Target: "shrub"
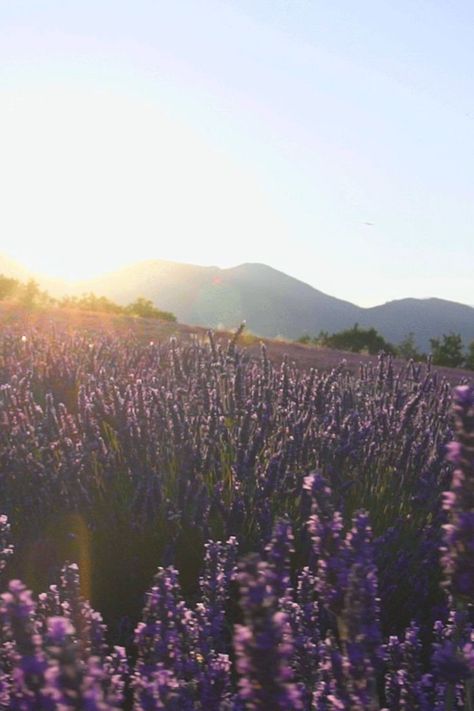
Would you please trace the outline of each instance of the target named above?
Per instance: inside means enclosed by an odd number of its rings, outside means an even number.
[[[128,314],[144,318],[148,318],[164,320],[174,322],[176,322],[176,316],[170,312],[163,311],[154,306],[153,302],[151,300],[140,297],[125,308],[125,310]]]
[[[318,339],[319,343],[327,347],[359,353],[365,350],[372,354],[376,354],[382,351],[395,355],[396,350],[393,345],[386,341],[374,328],[364,329],[359,328],[357,322],[353,327],[330,335],[326,333],[321,333]]]
[[[432,351],[433,363],[437,365],[456,368],[461,366],[464,362],[463,345],[462,339],[460,335],[452,332],[449,335],[443,334],[442,340],[435,338],[430,339],[430,343]]]
[[[416,346],[414,333],[410,331],[405,337],[398,345],[396,348],[397,355],[407,360],[411,360],[418,361],[423,360],[427,357],[419,351]]]

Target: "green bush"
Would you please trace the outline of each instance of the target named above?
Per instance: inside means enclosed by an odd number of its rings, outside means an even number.
[[[126,312],[132,315],[144,318],[150,318],[176,322],[176,316],[170,312],[163,311],[155,307],[151,300],[140,297],[125,308]]]
[[[0,300],[6,299],[6,298],[14,296],[18,290],[20,285],[19,281],[13,278],[9,278],[3,275],[0,275]]]
[[[414,333],[410,331],[401,342],[397,345],[396,350],[398,356],[407,360],[412,360],[417,361],[426,360],[426,355],[418,350],[416,346]]]
[[[468,346],[467,354],[465,362],[465,366],[467,369],[474,370],[474,341],[471,341],[469,345]]]
[[[462,366],[464,362],[463,343],[460,335],[452,332],[449,335],[443,334],[442,340],[436,338],[430,339],[430,343],[432,351],[433,363],[437,365],[456,368]]]
[[[396,351],[393,345],[386,341],[374,328],[366,329],[361,329],[357,323],[353,327],[330,335],[326,333],[321,333],[318,339],[318,343],[327,347],[358,353],[366,351],[371,354],[376,354],[382,351],[395,355]]]

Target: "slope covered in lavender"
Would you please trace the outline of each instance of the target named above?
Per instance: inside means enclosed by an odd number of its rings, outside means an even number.
[[[158,308],[173,312],[181,323],[214,328],[235,329],[244,319],[250,331],[262,337],[297,339],[306,333],[315,336],[322,330],[332,333],[351,327],[356,323],[363,327],[374,328],[393,344],[398,344],[412,331],[419,348],[424,352],[430,352],[430,340],[452,332],[460,334],[465,345],[474,340],[474,307],[438,298],[405,298],[366,308],[328,294],[265,264],[249,263],[225,269],[159,260],[151,260],[133,264],[89,280],[73,283],[29,273],[18,264],[0,254],[0,273],[25,280],[32,275],[54,296],[92,292],[124,305],[140,297],[149,298]]]
[[[0,498],[2,514],[0,544],[4,592],[0,604],[0,709],[116,709],[225,710],[342,709],[470,709],[473,682],[472,599],[474,586],[473,535],[473,392],[466,384],[457,389],[453,403],[451,383],[425,366],[399,366],[383,356],[354,375],[342,365],[330,371],[299,369],[287,359],[273,366],[264,347],[257,358],[230,342],[195,339],[142,342],[130,333],[117,336],[51,326],[39,329],[20,322],[3,329],[0,338]]]

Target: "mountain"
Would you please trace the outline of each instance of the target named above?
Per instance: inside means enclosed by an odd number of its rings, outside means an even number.
[[[414,333],[417,341],[426,352],[430,349],[429,339],[453,332],[461,334],[463,340],[466,344],[474,340],[474,308],[470,306],[451,301],[435,298],[419,299],[408,298],[400,300],[395,300],[380,306],[364,309],[359,324],[367,326],[373,326],[383,335],[394,343],[398,343],[410,332]]]
[[[364,308],[324,293],[299,280],[264,264],[246,263],[233,268],[223,269],[213,266],[206,267],[158,260],[134,264],[96,278],[72,284],[47,278],[36,277],[40,283],[54,295],[77,294],[90,291],[108,297],[121,304],[127,304],[139,296],[151,299],[159,308],[173,312],[180,322],[195,325],[235,328],[245,319],[249,331],[262,336],[296,339],[305,333],[316,335],[322,330],[332,332],[351,327],[356,323],[363,327],[375,327],[389,342],[398,343],[410,332],[414,332],[417,345],[424,351],[430,351],[429,339],[452,331],[461,335],[465,344],[474,339],[474,307],[440,299],[401,299],[370,308]],[[0,255],[0,272],[23,279],[31,275],[25,270],[21,277],[21,267]]]
[[[116,272],[75,285],[78,291],[90,291],[107,296],[120,303],[127,303],[139,295],[149,298],[161,308],[173,311],[180,322],[198,325],[236,327],[244,320],[251,331],[261,336],[297,338],[306,330],[313,332],[314,328],[339,329],[348,324],[352,325],[360,309],[352,304],[327,295],[296,279],[263,264],[245,264],[232,268],[204,267],[161,261],[152,261],[130,266]]]
[[[263,264],[247,263],[231,268],[205,267],[162,261],[146,261],[77,285],[79,291],[91,290],[98,294],[103,294],[121,303],[127,303],[140,295],[150,299],[159,307],[174,312],[180,322],[199,325],[237,327],[244,319],[252,333],[268,337],[280,336],[295,339],[306,333],[317,335],[320,330],[334,332],[351,327],[357,322],[364,327],[374,327],[388,340],[398,344],[409,332],[414,332],[417,345],[426,352],[430,349],[429,339],[452,331],[460,333],[465,343],[474,340],[474,308],[458,303],[440,299],[404,299],[369,308],[363,308],[324,293],[295,278]]]

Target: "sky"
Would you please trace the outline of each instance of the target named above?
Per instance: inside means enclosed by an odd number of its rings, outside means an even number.
[[[396,298],[437,296],[474,305],[474,4],[469,0],[139,0],[13,0],[0,0],[0,251],[41,273],[72,279],[90,277],[142,259],[162,259],[225,267],[245,262],[264,262],[335,296],[367,307]]]

